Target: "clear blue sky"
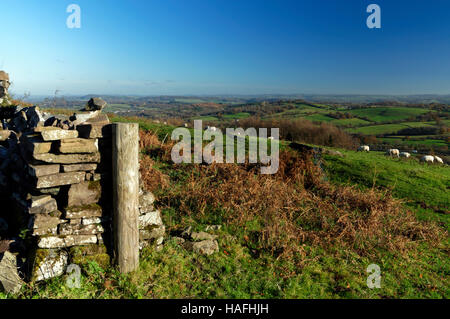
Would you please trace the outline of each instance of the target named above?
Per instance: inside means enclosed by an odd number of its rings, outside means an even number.
[[[1,0],[0,68],[9,72],[14,83],[12,90],[19,96],[28,90],[32,95],[53,94],[56,89],[63,94],[196,94],[347,93],[387,94],[450,93],[450,1],[446,0],[297,0],[293,1],[209,0],[116,0]],[[371,2],[381,6],[382,29],[368,29],[366,25],[366,8]],[[73,2],[81,7],[81,29],[68,29],[66,8]]]

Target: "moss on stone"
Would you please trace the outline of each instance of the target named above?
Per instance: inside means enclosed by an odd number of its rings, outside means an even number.
[[[30,281],[33,282],[36,280],[37,273],[40,265],[50,254],[50,251],[47,249],[43,249],[39,248],[34,251],[34,253],[32,257],[32,267]]]
[[[90,190],[96,190],[100,191],[101,190],[101,186],[100,181],[89,181],[88,188]]]
[[[72,263],[76,264],[83,268],[87,266],[91,262],[95,262],[104,269],[108,268],[110,264],[110,257],[107,253],[106,245],[88,245],[86,246],[77,246],[70,248],[69,252],[71,259]]]
[[[110,256],[107,254],[94,254],[96,255],[92,255],[81,257],[77,257],[72,259],[72,263],[76,264],[83,268],[87,266],[90,262],[94,262],[98,264],[101,268],[106,269],[109,267],[110,263]]]

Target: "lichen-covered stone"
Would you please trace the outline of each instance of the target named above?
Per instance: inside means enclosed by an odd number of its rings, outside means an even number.
[[[219,251],[219,246],[217,241],[215,240],[203,240],[205,241],[195,242],[186,242],[185,241],[184,246],[187,250],[191,250],[196,253],[204,255],[211,255]]]
[[[39,238],[38,243],[38,247],[41,248],[51,249],[54,248],[62,248],[75,246],[79,245],[83,245],[96,244],[97,242],[97,235],[70,235],[68,236],[47,236]]]
[[[38,161],[46,162],[47,163],[68,164],[91,163],[100,163],[101,158],[100,153],[76,154],[52,154],[37,154],[33,155],[33,158]]]
[[[96,244],[97,242],[97,236],[95,235],[70,235],[65,237],[66,248],[67,247],[75,246],[79,245],[83,245]]]
[[[38,249],[36,253],[35,264],[34,270],[32,276],[32,281],[39,281],[46,280],[63,275],[67,267],[68,261],[68,253],[63,250],[58,250],[52,249],[46,250]]]
[[[83,225],[79,225],[61,224],[58,231],[60,235],[90,235],[102,233],[104,232],[103,226],[99,224]]]
[[[150,212],[139,216],[139,228],[142,229],[152,225],[162,225],[163,223],[162,221],[160,212],[158,210],[156,211]]]
[[[143,191],[142,191],[139,196],[139,208],[141,216],[143,214],[144,214],[148,213],[154,210],[154,209],[153,205],[155,201],[155,197],[154,196],[151,192]]]
[[[96,205],[85,205],[87,206],[74,207],[70,207],[65,210],[65,218],[70,219],[78,219],[92,217],[101,217],[102,215],[102,210],[100,206]]]
[[[45,249],[62,248],[66,247],[66,245],[64,237],[52,236],[47,236],[39,238],[38,243],[38,247],[41,248]]]
[[[209,240],[213,240],[217,238],[217,236],[216,235],[212,235],[208,233],[204,232],[192,232],[191,235],[192,240],[197,241]]]
[[[141,241],[146,240],[152,239],[156,239],[164,236],[165,232],[165,227],[164,225],[161,225],[152,227],[151,226],[144,229],[140,229],[139,232],[139,237]]]
[[[32,229],[31,234],[32,236],[36,236],[53,235],[57,235],[58,233],[58,228],[56,225],[55,227],[45,228]]]
[[[80,183],[85,180],[85,172],[72,172],[70,173],[62,173],[51,175],[42,176],[37,178],[36,188],[38,189],[45,188],[49,188],[57,186],[68,185]]]
[[[81,224],[83,225],[87,225],[100,224],[102,221],[102,219],[98,217],[94,217],[90,218],[84,218],[81,220]]]
[[[44,130],[40,133],[44,141],[55,141],[65,139],[70,139],[77,138],[78,136],[78,131],[74,130],[66,130],[58,128],[54,128],[50,130]]]

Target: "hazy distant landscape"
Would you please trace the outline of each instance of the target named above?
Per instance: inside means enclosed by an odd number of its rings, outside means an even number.
[[[381,149],[392,146],[424,152],[435,151],[443,155],[449,155],[450,133],[449,129],[450,117],[450,95],[379,96],[363,95],[310,95],[284,96],[269,95],[265,96],[103,96],[108,103],[108,112],[120,116],[141,117],[181,126],[186,123],[192,126],[192,120],[202,119],[205,123],[223,127],[230,126],[238,127],[240,120],[255,118],[268,121],[277,120],[305,119],[317,123],[326,123],[336,126],[361,140],[379,145]],[[79,110],[92,95],[81,96],[32,98],[27,100],[49,109],[60,109]]]

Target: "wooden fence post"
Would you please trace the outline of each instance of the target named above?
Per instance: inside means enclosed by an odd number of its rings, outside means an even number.
[[[114,227],[114,236],[115,258],[121,272],[126,273],[136,270],[139,264],[139,235],[138,222],[139,214],[138,210],[139,182],[139,128],[137,123],[113,123],[113,187]]]

